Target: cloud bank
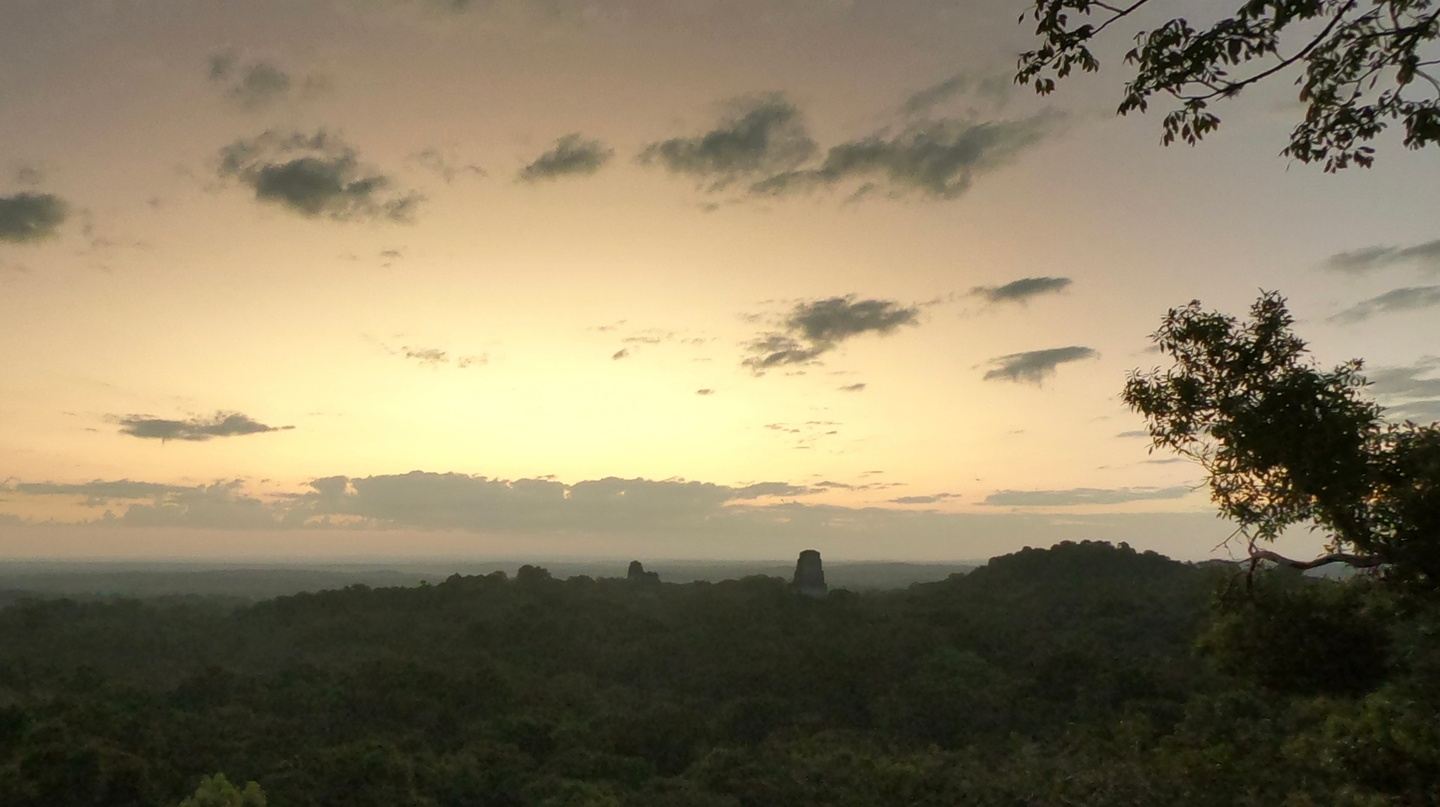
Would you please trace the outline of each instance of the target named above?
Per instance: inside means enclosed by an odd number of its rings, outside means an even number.
[[[94,527],[196,528],[236,530],[408,530],[475,535],[479,547],[486,536],[523,541],[537,552],[557,541],[575,550],[592,538],[598,550],[634,541],[659,554],[792,556],[798,547],[815,546],[875,557],[877,539],[894,548],[897,541],[953,558],[983,556],[1019,546],[1082,537],[1155,543],[1157,534],[1179,547],[1214,544],[1229,530],[1209,513],[1098,513],[1057,515],[1025,512],[949,513],[918,506],[953,497],[949,493],[899,498],[900,507],[849,507],[798,502],[791,500],[835,483],[806,486],[780,482],[728,485],[692,481],[606,478],[566,484],[547,477],[505,480],[463,474],[419,472],[315,479],[301,492],[265,496],[249,493],[238,479],[193,486],[98,480],[86,483],[26,483],[0,488],[9,500],[17,496],[68,497],[108,507],[102,517],[82,523]],[[1131,489],[1129,495],[1073,495],[1066,498],[1084,504],[1118,500],[1178,498],[1163,490]],[[1046,506],[1057,503],[1064,492],[1028,492]]]

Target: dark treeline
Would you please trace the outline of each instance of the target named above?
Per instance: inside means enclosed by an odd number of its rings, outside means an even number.
[[[317,805],[1360,805],[1440,803],[1440,621],[1432,604],[1403,598],[1364,578],[1326,582],[1278,572],[1239,578],[1233,569],[1190,565],[1108,544],[1084,543],[1006,555],[967,575],[898,590],[799,597],[784,580],[768,577],[683,585],[581,577],[559,580],[537,567],[410,588],[349,588],[243,605],[194,598],[145,601],[25,600],[0,610],[0,805],[179,805],[209,773],[258,784],[249,797],[190,803],[255,804],[262,788],[270,806]]]

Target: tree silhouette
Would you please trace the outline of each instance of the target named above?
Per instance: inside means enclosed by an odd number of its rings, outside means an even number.
[[[1312,361],[1304,342],[1291,332],[1293,320],[1281,295],[1265,292],[1252,307],[1248,323],[1218,312],[1204,312],[1197,301],[1169,311],[1152,340],[1175,363],[1170,369],[1131,373],[1122,396],[1126,404],[1146,417],[1154,449],[1168,449],[1195,460],[1206,470],[1213,501],[1239,526],[1232,539],[1244,535],[1252,566],[1264,560],[1304,570],[1336,562],[1358,567],[1381,567],[1432,590],[1440,580],[1440,425],[1386,424],[1381,408],[1366,395],[1361,361],[1353,359],[1327,371]],[[1260,547],[1296,524],[1324,530],[1328,554],[1309,560],[1294,560]]]

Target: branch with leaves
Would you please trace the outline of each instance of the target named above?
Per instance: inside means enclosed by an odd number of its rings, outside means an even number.
[[[1117,110],[1120,115],[1147,111],[1152,97],[1169,96],[1178,105],[1164,117],[1162,142],[1168,145],[1178,140],[1194,145],[1219,126],[1221,120],[1211,109],[1212,102],[1233,98],[1244,89],[1299,66],[1295,83],[1306,113],[1281,153],[1304,162],[1322,162],[1326,171],[1373,164],[1374,148],[1368,144],[1393,121],[1402,124],[1404,145],[1415,150],[1440,143],[1440,81],[1430,70],[1440,64],[1440,0],[1248,0],[1231,15],[1200,28],[1181,15],[1134,34],[1135,46],[1124,55],[1124,62],[1135,70]],[[1055,91],[1057,82],[1076,71],[1095,72],[1101,65],[1091,48],[1104,31],[1144,10],[1151,11],[1161,0],[1140,0],[1124,7],[1088,0],[1034,0],[1034,6],[1019,19],[1032,18],[1040,45],[1020,55],[1014,80],[1044,95]],[[1284,53],[1289,42],[1299,45]]]

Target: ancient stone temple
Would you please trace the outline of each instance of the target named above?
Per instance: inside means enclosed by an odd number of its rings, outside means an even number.
[[[806,549],[799,554],[792,584],[797,591],[806,596],[813,597],[822,597],[826,596],[828,589],[825,581],[821,558],[819,551],[811,549]]]
[[[633,583],[659,583],[659,575],[655,572],[647,572],[640,561],[634,560],[629,565],[627,573],[627,579]]]

